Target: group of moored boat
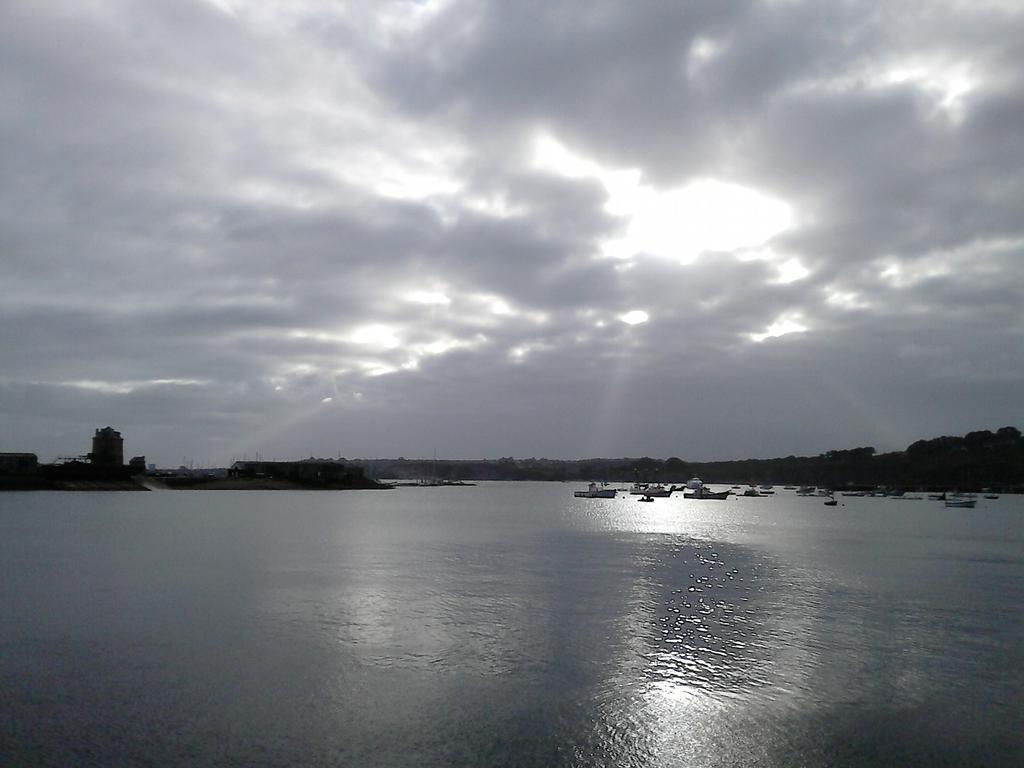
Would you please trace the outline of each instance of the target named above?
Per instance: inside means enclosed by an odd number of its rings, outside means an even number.
[[[844,497],[865,497],[884,498],[903,501],[925,500],[925,496],[919,494],[909,493],[901,489],[887,488],[881,486],[871,490],[843,491],[839,494]],[[943,501],[945,507],[954,508],[974,508],[978,497],[972,493],[956,492],[928,493],[927,499],[935,501]],[[825,506],[837,506],[835,498],[836,492],[830,489],[807,486],[802,486],[796,490],[796,494],[802,496],[817,496],[826,498]],[[984,493],[983,498],[988,499],[998,499],[999,495],[991,493]]]
[[[666,498],[678,491],[682,491],[684,498],[700,500],[726,500],[731,494],[740,497],[758,497],[775,494],[771,485],[751,485],[740,493],[738,485],[723,491],[716,491],[705,485],[701,479],[695,477],[682,486],[665,486],[660,483],[635,483],[627,489],[608,488],[608,483],[591,482],[586,490],[573,492],[576,498],[591,498],[614,499],[620,490],[633,496],[639,496],[639,501],[650,502],[657,498]],[[937,494],[929,494],[928,499],[943,501],[946,508],[974,508],[976,504],[976,494],[953,492]],[[841,496],[879,496],[902,500],[922,500],[923,496],[906,494],[902,491],[878,488],[873,491],[854,491],[842,492]],[[796,495],[823,497],[825,506],[838,506],[833,490],[808,486],[786,486],[786,490],[796,490]],[[999,499],[997,494],[984,494],[985,499]]]
[[[702,500],[726,500],[730,495],[745,496],[760,496],[774,493],[768,485],[760,490],[752,485],[742,493],[734,493],[733,489],[721,490],[714,490],[700,479],[695,477],[682,486],[666,486],[660,483],[634,483],[630,488],[622,489],[610,488],[607,483],[591,482],[586,490],[574,490],[574,498],[597,498],[606,499],[615,498],[620,491],[633,496],[638,496],[640,501],[649,502],[656,498],[667,498],[678,492],[682,492],[684,498]]]

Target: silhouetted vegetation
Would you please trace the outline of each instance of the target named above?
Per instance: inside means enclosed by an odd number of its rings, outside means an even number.
[[[507,480],[646,482],[681,483],[696,475],[709,483],[787,484],[849,489],[883,486],[896,488],[1024,491],[1024,439],[1019,429],[1008,425],[995,431],[979,430],[960,436],[945,436],[916,441],[902,451],[879,454],[870,446],[832,450],[819,455],[709,462],[687,462],[675,456],[662,460],[653,457],[567,460],[504,457],[494,460],[378,459],[372,460],[310,459],[294,462],[237,462],[228,473],[235,481],[285,481],[304,487],[341,488],[379,488],[373,478],[446,481]],[[0,465],[0,490],[35,489],[142,488],[131,479],[132,466],[105,467],[79,461],[53,465],[36,465],[32,454],[0,454],[8,460]],[[225,484],[210,477],[187,476],[162,482],[169,487],[212,487]]]
[[[381,487],[378,483],[366,477],[362,466],[333,459],[318,459],[312,457],[299,461],[236,461],[228,472],[229,477],[238,480],[277,480],[290,482],[302,487],[334,489],[359,488],[369,489]]]
[[[926,489],[979,489],[983,487],[1024,490],[1024,440],[1019,429],[1009,426],[994,431],[975,431],[961,437],[945,436],[914,442],[903,451],[880,454],[871,446],[826,451],[821,455],[709,462],[687,462],[674,456],[664,460],[648,457],[632,458],[565,460],[505,457],[495,460],[370,460],[361,462],[373,476],[400,479],[436,478],[440,480],[516,480],[650,482],[680,483],[695,475],[707,482],[808,485],[837,488],[867,488],[879,486]]]

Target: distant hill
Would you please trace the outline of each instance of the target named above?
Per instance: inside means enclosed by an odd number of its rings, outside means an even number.
[[[791,456],[769,459],[748,459],[712,462],[687,462],[679,458],[596,458],[579,460],[517,459],[510,457],[493,460],[384,459],[352,461],[365,467],[370,476],[393,479],[602,481],[631,482],[637,479],[643,481],[682,482],[695,475],[707,482],[810,485],[836,488],[881,485],[906,488],[1024,490],[1024,440],[1019,429],[1008,425],[993,432],[988,430],[973,431],[961,437],[947,436],[915,441],[903,451],[878,454],[872,446],[829,451],[817,456]]]

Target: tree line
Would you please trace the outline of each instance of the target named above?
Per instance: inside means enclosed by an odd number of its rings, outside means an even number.
[[[682,483],[694,475],[710,483],[743,483],[809,485],[832,488],[885,486],[926,489],[977,489],[1024,490],[1024,440],[1018,428],[1007,426],[994,431],[980,430],[961,436],[944,436],[916,441],[902,451],[878,454],[873,446],[831,450],[819,455],[690,463],[676,456],[663,459],[648,457],[567,460],[505,457],[491,460],[374,459],[356,461],[376,478],[456,480],[513,480],[641,482]]]

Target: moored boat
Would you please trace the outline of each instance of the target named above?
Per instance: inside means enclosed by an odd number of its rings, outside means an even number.
[[[660,484],[654,484],[647,486],[646,495],[656,498],[666,498],[671,496],[672,490],[671,488],[667,488]]]
[[[658,498],[663,498],[671,496],[672,488],[667,488],[660,483],[650,484],[645,484],[635,483],[629,491],[631,495],[648,496]]]
[[[726,500],[732,492],[731,490],[719,491],[713,491],[705,485],[700,488],[692,491],[684,491],[684,498],[692,499],[711,500]]]
[[[591,482],[586,491],[574,491],[574,497],[579,498],[600,498],[604,499],[616,497],[616,489],[610,488],[602,488],[597,483]]]
[[[943,506],[950,508],[974,508],[976,504],[976,498],[970,495],[962,494],[948,494]]]

